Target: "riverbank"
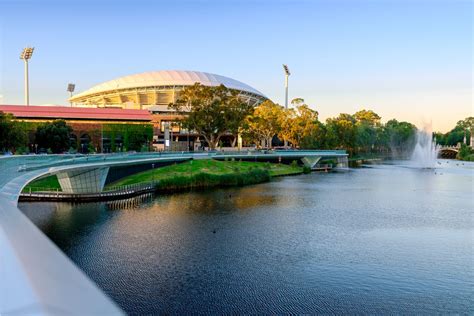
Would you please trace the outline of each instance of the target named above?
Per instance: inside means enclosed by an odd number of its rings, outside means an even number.
[[[294,164],[289,165],[258,162],[236,161],[219,161],[218,160],[193,160],[186,162],[169,166],[154,169],[131,175],[109,184],[104,188],[107,190],[113,187],[125,186],[145,183],[156,182],[158,191],[172,191],[196,188],[201,188],[219,186],[237,186],[260,183],[268,181],[273,177],[301,174],[305,171],[304,167]],[[23,193],[45,191],[54,191],[61,192],[61,188],[56,176],[50,176],[32,182],[25,187]]]
[[[129,176],[107,185],[106,189],[112,187],[150,182],[156,182],[156,191],[174,191],[200,188],[238,186],[261,183],[269,181],[273,177],[300,174],[304,172],[304,167],[294,164],[290,165],[265,163],[261,162],[233,161],[201,160],[191,160],[191,161],[146,171]]]

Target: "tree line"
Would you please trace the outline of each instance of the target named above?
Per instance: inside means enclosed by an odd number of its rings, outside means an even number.
[[[460,143],[466,141],[468,145],[470,142],[470,138],[472,137],[471,133],[474,132],[474,117],[468,117],[463,120],[458,121],[453,129],[446,133],[442,133],[438,132],[434,133],[436,140],[437,144],[444,146],[456,146]]]
[[[168,106],[182,115],[179,124],[186,129],[194,131],[203,137],[211,149],[218,147],[221,138],[225,136],[232,137],[234,145],[239,133],[247,144],[254,144],[259,148],[272,148],[276,142],[287,142],[292,148],[309,149],[346,149],[352,155],[370,153],[395,153],[399,155],[408,154],[414,146],[416,127],[408,122],[400,122],[394,119],[390,120],[386,124],[381,123],[381,117],[371,110],[362,110],[352,114],[342,113],[336,117],[327,119],[325,123],[319,120],[319,113],[306,104],[302,98],[297,98],[292,101],[292,107],[287,109],[271,101],[267,100],[255,107],[251,106],[240,97],[236,91],[229,89],[222,85],[217,87],[204,86],[198,83],[184,88],[176,102]]]
[[[169,104],[170,108],[175,110],[181,117],[177,123],[182,127],[201,136],[211,149],[217,148],[223,137],[231,138],[233,148],[240,134],[246,145],[254,145],[258,148],[271,148],[286,143],[293,148],[306,149],[346,149],[350,155],[377,154],[386,154],[407,155],[414,146],[416,127],[408,122],[400,122],[393,119],[384,124],[378,114],[371,110],[361,110],[353,114],[342,113],[323,122],[319,121],[319,113],[306,104],[303,98],[293,99],[291,108],[286,109],[280,105],[267,100],[255,107],[245,101],[239,93],[222,85],[215,87],[204,86],[198,83],[183,89],[175,103]],[[70,136],[73,130],[63,119],[38,125],[35,134],[35,142],[39,148],[45,148],[54,153],[67,151],[72,146]],[[8,151],[25,145],[27,136],[10,114],[0,113],[0,151]],[[151,138],[149,135],[132,142],[137,144]],[[113,139],[116,133],[109,132]]]

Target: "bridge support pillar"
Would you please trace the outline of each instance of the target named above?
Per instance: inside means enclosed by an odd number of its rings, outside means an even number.
[[[320,161],[321,157],[319,156],[308,156],[310,157],[305,157],[301,158],[301,160],[305,166],[310,167],[308,168],[314,169],[314,168],[319,161]]]
[[[347,156],[345,157],[338,157],[337,159],[337,163],[336,168],[342,168],[347,169],[349,166],[348,162],[348,158]]]
[[[83,169],[60,172],[57,175],[62,191],[68,193],[96,193],[101,192],[104,186],[107,175],[110,167],[98,167],[91,169]]]

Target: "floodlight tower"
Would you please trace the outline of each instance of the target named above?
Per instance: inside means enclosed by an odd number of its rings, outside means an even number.
[[[288,107],[288,81],[290,74],[290,72],[288,66],[285,64],[283,64],[283,68],[285,72],[285,109],[289,108]]]
[[[285,73],[285,109],[288,109],[288,81],[290,74],[290,72],[288,66],[285,64],[283,64],[283,68]],[[285,150],[288,146],[288,143],[286,139],[284,142],[284,144]]]
[[[24,48],[20,56],[20,59],[24,60],[25,64],[25,104],[29,106],[29,87],[28,68],[28,60],[31,59],[34,49],[33,47],[28,47]]]
[[[69,83],[67,87],[67,90],[70,94],[70,98],[72,98],[74,90],[75,90],[75,84],[71,83]],[[72,101],[70,101],[70,105],[72,106]]]

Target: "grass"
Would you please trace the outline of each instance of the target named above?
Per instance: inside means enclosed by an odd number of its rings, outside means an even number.
[[[44,191],[54,191],[58,190],[61,191],[61,188],[56,175],[52,175],[52,176],[45,177],[34,181],[29,183],[23,190],[22,192],[30,192],[31,188],[31,192]]]
[[[193,160],[182,163],[134,174],[110,184],[108,186],[116,186],[127,185],[145,182],[150,182],[154,180],[160,182],[158,189],[164,189],[168,186],[171,190],[181,188],[219,186],[238,185],[242,185],[267,181],[272,177],[285,175],[298,174],[304,173],[301,166],[278,164],[259,162],[233,161],[220,161],[210,160]]]

